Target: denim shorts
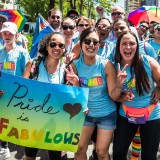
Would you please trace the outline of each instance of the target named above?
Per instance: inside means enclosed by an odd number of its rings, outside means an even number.
[[[106,130],[112,130],[116,129],[116,112],[113,112],[108,115],[103,117],[91,117],[87,115],[86,115],[84,123],[84,126],[97,126],[99,128]]]

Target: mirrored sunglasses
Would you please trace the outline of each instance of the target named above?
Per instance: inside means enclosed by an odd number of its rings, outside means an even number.
[[[139,26],[147,30],[150,28],[142,24],[139,25]]]

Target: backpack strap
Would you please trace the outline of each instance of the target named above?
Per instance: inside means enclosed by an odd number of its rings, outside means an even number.
[[[31,69],[29,79],[36,79],[37,80],[38,79],[39,71],[39,66],[41,62],[44,58],[45,57],[39,56],[34,59],[33,60],[31,67]]]
[[[144,50],[146,54],[147,56],[148,54],[146,48],[146,42],[144,40]]]

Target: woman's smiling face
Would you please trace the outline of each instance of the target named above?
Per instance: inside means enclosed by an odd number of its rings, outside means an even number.
[[[122,37],[122,38],[120,42],[120,53],[122,57],[122,61],[126,62],[124,63],[129,63],[129,65],[132,61],[135,55],[137,48],[137,43],[136,39],[132,34],[128,33],[126,34]]]
[[[98,33],[94,32],[93,32],[89,34],[88,34],[83,41],[82,45],[82,49],[85,55],[90,56],[95,56],[96,55],[99,48],[99,38]]]

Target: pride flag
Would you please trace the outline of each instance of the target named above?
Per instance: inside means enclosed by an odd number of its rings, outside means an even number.
[[[22,31],[23,28],[25,23],[26,23],[27,19],[26,18],[22,13],[20,10],[5,9],[0,9],[0,14],[5,16],[8,20],[8,21],[12,22],[16,24],[18,28],[18,32]]]
[[[36,22],[36,28],[34,34],[33,40],[32,43],[32,47],[30,53],[31,58],[33,58],[37,56],[38,50],[38,45],[41,39],[42,39],[48,34],[52,32],[54,32],[54,30],[46,20],[39,14],[37,19]]]

